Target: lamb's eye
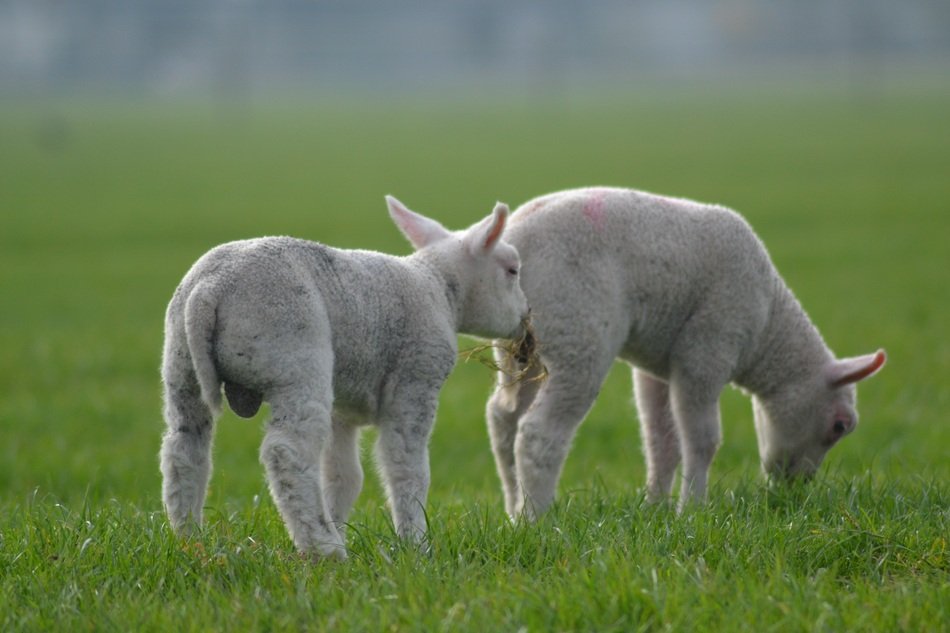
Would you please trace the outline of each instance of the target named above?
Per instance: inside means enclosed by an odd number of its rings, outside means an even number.
[[[508,274],[509,274],[513,276],[517,276],[518,274],[518,269],[513,267],[507,269]]]

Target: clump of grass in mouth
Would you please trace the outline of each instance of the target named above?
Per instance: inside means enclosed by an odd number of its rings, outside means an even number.
[[[521,338],[509,340],[497,340],[477,345],[459,352],[459,356],[466,362],[473,359],[504,375],[509,379],[507,384],[514,384],[525,382],[544,381],[548,373],[538,353],[537,340],[529,316],[522,321]],[[509,363],[498,363],[493,356],[483,353],[492,348],[500,350],[513,362]],[[517,367],[513,372],[510,367]]]

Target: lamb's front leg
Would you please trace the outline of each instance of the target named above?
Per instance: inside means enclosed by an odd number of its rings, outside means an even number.
[[[670,401],[669,384],[638,369],[633,369],[633,380],[647,470],[647,497],[650,502],[659,502],[668,498],[671,492],[675,471],[681,460],[680,443]]]
[[[719,395],[723,385],[706,377],[698,377],[681,372],[673,376],[670,386],[671,403],[680,438],[683,468],[679,510],[683,509],[693,502],[703,502],[706,497],[709,470],[721,440],[721,427],[719,411]]]
[[[430,482],[428,443],[434,420],[435,402],[430,406],[413,414],[408,410],[403,410],[398,415],[389,417],[381,422],[376,447],[376,459],[386,490],[397,535],[414,542],[422,542],[427,530],[425,510]]]

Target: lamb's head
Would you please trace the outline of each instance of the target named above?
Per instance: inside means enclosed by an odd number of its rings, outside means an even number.
[[[754,396],[753,401],[760,456],[764,471],[770,478],[783,479],[802,476],[809,477],[815,473],[830,448],[856,428],[858,421],[856,406],[856,383],[872,375],[882,367],[886,359],[884,351],[880,350],[874,354],[832,361],[819,371],[767,397]]]
[[[527,301],[519,283],[520,259],[516,249],[501,239],[509,213],[508,205],[497,203],[492,214],[465,230],[450,232],[436,221],[415,213],[391,196],[386,197],[392,219],[415,248],[438,266],[446,277],[449,292],[455,296],[459,312],[458,330],[464,333],[489,338],[517,338],[521,333],[522,323],[528,316]]]

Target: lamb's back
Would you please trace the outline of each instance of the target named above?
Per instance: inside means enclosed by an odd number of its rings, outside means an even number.
[[[725,327],[752,336],[764,326],[769,298],[775,284],[775,274],[763,245],[743,218],[727,208],[625,189],[594,188],[565,191],[528,201],[515,212],[505,237],[519,250],[523,262],[522,285],[533,311],[555,314],[554,320],[569,321],[571,314],[599,313],[604,321],[625,320],[629,354],[659,368],[666,364],[666,355],[685,322],[702,309],[721,312]],[[573,317],[573,323],[583,322],[583,318]],[[585,327],[598,323],[593,317]]]
[[[614,247],[629,255],[639,253],[661,259],[698,259],[719,257],[723,251],[759,250],[760,245],[745,220],[733,211],[720,206],[700,203],[685,199],[660,196],[634,190],[607,187],[569,190],[536,198],[519,207],[512,216],[505,238],[517,245],[554,238],[559,248],[570,248],[571,252]]]
[[[332,346],[335,391],[341,405],[350,402],[356,409],[374,408],[383,381],[410,357],[421,336],[437,337],[430,322],[433,316],[415,306],[427,303],[419,296],[425,286],[405,259],[371,251],[342,250],[311,241],[287,237],[267,237],[228,243],[211,250],[196,263],[182,285],[208,284],[217,296],[216,350],[223,378],[266,392],[267,384],[248,384],[262,377],[258,367],[248,365],[248,358],[263,358],[277,350],[292,349],[306,358],[321,351],[307,347],[328,339]]]

